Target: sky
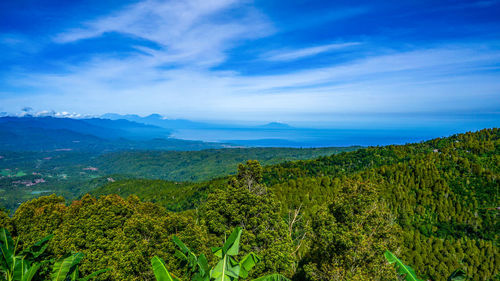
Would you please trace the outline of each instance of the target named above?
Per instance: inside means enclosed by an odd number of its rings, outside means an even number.
[[[253,1],[213,0],[158,1],[154,0],[87,0],[83,1],[47,0],[0,1],[0,113],[17,114],[24,109],[32,114],[53,112],[59,115],[97,115],[109,112],[147,115],[155,112],[171,118],[224,122],[282,122],[307,126],[356,127],[427,126],[431,124],[469,128],[491,127],[500,125],[500,0],[471,1],[341,1],[257,0]]]

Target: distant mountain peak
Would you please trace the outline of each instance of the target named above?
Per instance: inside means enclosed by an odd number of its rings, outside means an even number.
[[[164,119],[162,115],[155,113],[153,114],[151,114],[145,117],[146,118],[162,119]]]
[[[264,128],[281,129],[287,129],[292,128],[291,126],[285,123],[275,122],[271,122],[261,126],[259,127]]]

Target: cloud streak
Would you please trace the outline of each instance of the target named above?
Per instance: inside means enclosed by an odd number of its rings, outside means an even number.
[[[340,50],[345,49],[349,47],[360,45],[362,43],[356,42],[347,42],[345,43],[337,43],[318,46],[300,49],[289,51],[291,50],[275,50],[263,55],[263,59],[266,59],[272,61],[291,61],[304,58],[318,55],[323,53],[328,52],[335,50]]]
[[[219,0],[209,1],[199,0],[177,1],[165,1],[147,0],[133,5],[110,15],[83,24],[83,27],[75,28],[59,34],[54,39],[56,43],[69,43],[101,36],[105,34],[114,32],[151,41],[159,45],[160,49],[153,49],[139,46],[138,49],[154,57],[155,64],[159,65],[171,63],[187,63],[198,66],[211,66],[216,65],[225,59],[224,51],[232,47],[238,41],[263,37],[273,33],[273,28],[269,21],[260,13],[251,7],[233,0]],[[241,9],[242,16],[236,17],[226,16],[229,9]],[[224,21],[216,21],[217,17],[226,17]]]

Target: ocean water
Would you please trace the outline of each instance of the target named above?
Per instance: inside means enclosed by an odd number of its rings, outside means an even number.
[[[461,133],[453,129],[436,128],[432,129],[407,129],[403,128],[393,129],[304,129],[300,128],[278,129],[258,129],[254,128],[246,129],[231,129],[184,129],[178,130],[173,133],[172,137],[189,140],[198,140],[214,142],[222,142],[248,146],[268,146],[291,147],[316,147],[339,146],[351,146],[355,145],[364,146],[370,146],[413,143],[427,140],[439,137],[445,137],[457,133]]]

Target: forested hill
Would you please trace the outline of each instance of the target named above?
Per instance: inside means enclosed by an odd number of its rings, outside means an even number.
[[[283,176],[290,177],[349,174],[355,172],[363,170],[401,162],[406,162],[413,159],[429,157],[427,155],[440,155],[445,158],[450,155],[452,161],[458,161],[460,158],[474,161],[480,159],[492,158],[493,162],[483,161],[477,164],[489,169],[498,169],[498,153],[497,149],[498,141],[498,128],[482,130],[474,133],[470,132],[463,134],[459,134],[444,138],[439,138],[420,143],[403,145],[393,145],[378,147],[371,147],[351,153],[321,157],[313,160],[297,161],[284,163],[268,167],[265,172],[265,177],[269,183],[282,179]]]
[[[475,133],[460,134],[447,138],[434,139],[423,143],[397,146],[374,147],[308,161],[297,161],[266,167],[264,175],[264,179],[283,204],[283,212],[301,207],[305,214],[315,215],[314,211],[320,202],[327,202],[334,200],[346,179],[373,184],[379,191],[381,196],[391,210],[403,231],[403,258],[433,280],[444,280],[438,276],[445,276],[455,269],[464,266],[475,280],[490,280],[500,269],[499,243],[500,169],[500,130],[496,128],[482,130]]]
[[[239,163],[252,159],[258,160],[264,165],[276,164],[286,161],[304,159],[311,159],[319,156],[355,150],[360,147],[326,147],[324,148],[236,148],[210,149],[194,151],[142,151],[132,150],[106,153],[105,154],[63,150],[59,151],[25,152],[0,151],[0,206],[14,211],[23,202],[40,196],[54,193],[63,196],[67,199],[72,200],[106,183],[125,178],[158,179],[187,182],[200,182],[235,173]],[[151,195],[151,191],[146,191],[147,186],[140,185],[144,192]]]
[[[99,168],[103,173],[110,174],[122,174],[137,178],[162,179],[173,181],[195,181],[197,182],[234,173],[238,164],[244,162],[249,159],[259,160],[262,164],[269,165],[276,164],[292,160],[311,159],[321,156],[328,155],[357,150],[358,146],[345,147],[303,148],[305,149],[291,148],[239,148],[209,149],[198,151],[126,151],[104,154],[94,160],[91,165]]]
[[[500,130],[496,128],[413,144],[397,146],[373,147],[305,161],[296,161],[262,167],[255,160],[239,166],[237,175],[194,184],[181,184],[156,180],[127,180],[113,182],[96,191],[99,200],[88,195],[66,207],[62,198],[46,197],[22,204],[11,219],[4,218],[2,224],[12,229],[23,245],[54,232],[54,241],[49,248],[55,256],[72,251],[81,251],[88,254],[81,267],[84,274],[102,268],[112,267],[111,271],[99,276],[97,280],[151,280],[152,274],[148,261],[155,254],[160,255],[177,276],[183,276],[182,267],[174,256],[172,235],[176,234],[198,253],[213,257],[208,246],[219,245],[235,226],[243,227],[242,256],[253,250],[263,258],[252,277],[266,273],[279,272],[296,280],[397,280],[394,269],[384,261],[383,252],[387,249],[396,253],[406,264],[411,265],[422,279],[444,281],[455,269],[462,268],[471,280],[498,280],[500,269],[499,232],[500,180]],[[106,193],[116,193],[123,196],[136,195],[125,199]],[[156,204],[140,203],[139,198]],[[169,212],[159,205],[178,212]]]

